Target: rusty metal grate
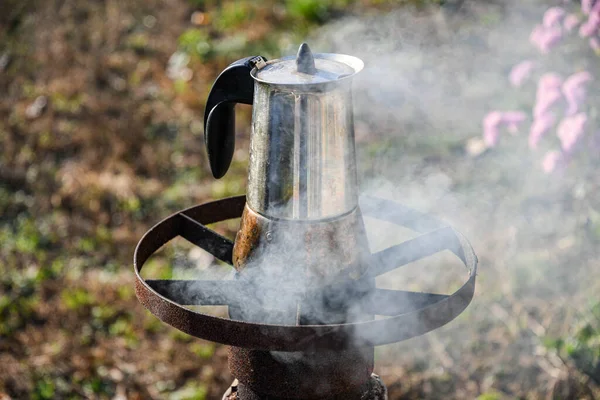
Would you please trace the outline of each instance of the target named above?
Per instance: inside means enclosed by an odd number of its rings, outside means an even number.
[[[457,256],[468,269],[468,279],[458,290],[449,295],[381,289],[377,289],[360,303],[366,313],[384,316],[388,318],[361,322],[325,325],[274,325],[251,323],[212,316],[190,310],[182,305],[221,305],[234,306],[244,301],[237,281],[177,280],[145,280],[139,275],[143,265],[152,254],[175,237],[180,236],[231,265],[233,242],[210,230],[205,225],[240,217],[245,203],[245,195],[212,202],[186,209],[163,220],[148,231],[140,241],[134,253],[135,285],[137,297],[147,309],[164,322],[190,335],[228,345],[258,350],[284,351],[341,350],[365,346],[369,347],[396,342],[420,335],[442,326],[458,316],[468,305],[473,297],[476,277],[477,259],[470,244],[462,235],[437,219],[391,201],[372,197],[362,197],[361,202],[362,215],[402,225],[422,235],[371,255],[368,273],[374,277],[444,250],[449,250]]]

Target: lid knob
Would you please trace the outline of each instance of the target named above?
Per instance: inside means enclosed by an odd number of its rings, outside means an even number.
[[[307,43],[302,43],[299,48],[296,59],[297,72],[314,75],[317,72],[313,55]]]

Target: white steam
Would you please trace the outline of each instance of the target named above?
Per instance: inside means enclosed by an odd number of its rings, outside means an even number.
[[[589,291],[594,285],[587,277],[594,273],[594,254],[579,255],[577,243],[587,216],[586,192],[590,186],[585,177],[565,176],[550,178],[537,169],[526,146],[526,135],[505,138],[517,144],[473,158],[464,150],[468,139],[480,136],[482,116],[510,100],[525,108],[533,102],[531,91],[516,92],[509,87],[508,74],[512,66],[536,53],[528,41],[529,34],[550,4],[539,1],[467,2],[459,12],[401,10],[385,14],[348,17],[332,23],[307,40],[314,52],[338,52],[363,58],[367,67],[353,82],[359,177],[362,193],[383,197],[438,216],[463,233],[471,242],[481,262],[476,297],[463,316],[437,331],[404,343],[387,347],[381,361],[384,380],[393,380],[396,373],[425,364],[435,377],[450,373],[455,381],[479,379],[475,388],[466,385],[464,398],[473,398],[495,386],[510,392],[502,374],[505,369],[520,372],[518,388],[536,390],[552,381],[550,375],[540,372],[539,335],[558,329],[554,320],[537,321],[531,314],[543,314],[546,306],[564,314],[587,299],[576,293]],[[296,233],[279,235],[254,262],[265,271],[263,279],[248,287],[249,296],[275,318],[282,312],[292,316],[300,294],[309,284],[299,279],[292,288],[287,271],[296,267],[291,261],[304,251]],[[467,278],[466,272],[451,254],[441,253],[378,278],[380,288],[449,293]],[[416,236],[415,232],[366,219],[370,250],[375,252]],[[549,56],[540,60],[542,70],[568,69],[573,61]],[[256,320],[263,316],[245,315],[243,319]],[[294,317],[283,322],[293,325]],[[577,210],[566,215],[565,208]],[[265,287],[278,288],[271,293]]]

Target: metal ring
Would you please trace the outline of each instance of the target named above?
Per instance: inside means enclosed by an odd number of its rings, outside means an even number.
[[[193,311],[158,293],[139,274],[146,260],[162,246],[185,231],[186,217],[190,218],[203,225],[240,217],[245,203],[245,196],[238,196],[196,206],[174,214],[160,222],[148,231],[139,242],[134,252],[135,290],[139,301],[152,313],[164,322],[190,335],[228,345],[259,350],[280,351],[307,351],[323,349],[340,350],[362,346],[375,346],[401,341],[426,333],[448,323],[462,312],[469,305],[474,293],[477,264],[477,259],[470,244],[460,233],[448,227],[448,249],[454,252],[469,270],[469,277],[462,287],[451,295],[434,297],[434,301],[421,308],[387,318],[363,322],[329,325],[304,325],[296,326],[250,323],[222,318]],[[410,225],[412,220],[419,227],[418,220],[425,218],[427,227],[435,226],[438,220],[414,213],[413,218],[409,215],[411,210],[391,201],[367,198],[376,205],[363,207],[363,214],[381,219],[387,219],[392,214],[391,222]],[[208,239],[200,237],[197,241],[206,243]],[[215,237],[222,238],[208,229]],[[227,245],[221,242],[221,250]],[[397,217],[393,217],[395,209]]]

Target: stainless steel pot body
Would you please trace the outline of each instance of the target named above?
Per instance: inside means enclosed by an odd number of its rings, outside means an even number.
[[[281,85],[255,81],[247,201],[251,209],[269,218],[301,220],[321,220],[347,214],[358,205],[351,79],[343,79],[338,82],[314,85]]]

